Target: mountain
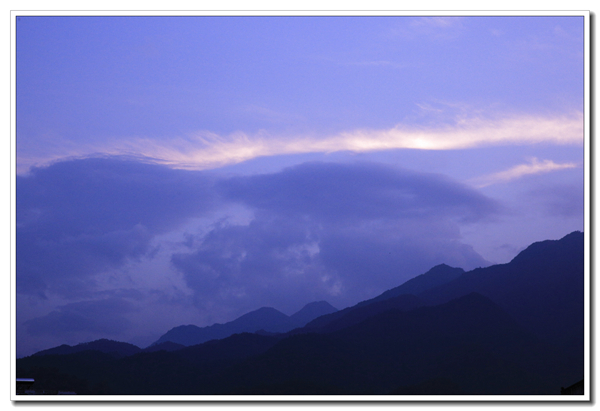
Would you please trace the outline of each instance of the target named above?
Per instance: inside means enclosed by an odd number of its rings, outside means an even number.
[[[291,335],[309,332],[326,333],[338,330],[361,322],[377,314],[393,309],[404,311],[409,311],[425,305],[425,302],[419,297],[409,294],[402,294],[395,297],[378,301],[369,300],[369,304],[358,304],[352,307],[327,315],[319,317],[309,323],[305,326],[294,330],[289,333]]]
[[[416,294],[449,282],[459,277],[465,271],[461,268],[456,268],[443,264],[432,268],[427,272],[405,282],[399,286],[389,290],[371,299],[360,302],[355,305],[336,312],[318,317],[306,324],[303,329],[295,330],[292,333],[297,333],[309,331],[326,330],[328,324],[336,322],[338,324],[331,327],[338,329],[343,324],[348,324],[353,323],[360,319],[380,312],[386,309],[395,308],[403,310],[409,310],[424,305],[424,301],[414,296]],[[386,304],[382,301],[394,299]],[[349,313],[357,311],[357,312],[348,317]],[[340,320],[345,316],[346,320]],[[401,296],[408,296],[406,297],[397,298]]]
[[[518,325],[507,313],[485,297],[474,293],[435,307],[423,307],[407,312],[391,309],[358,324],[327,334],[300,334],[283,339],[262,355],[248,359],[231,368],[212,384],[242,394],[268,394],[278,391],[281,385],[289,387],[306,387],[305,394],[320,393],[319,387],[327,387],[333,394],[387,394],[395,390],[430,381],[437,378],[443,378],[459,391],[468,394],[555,394],[559,392],[561,382],[579,376],[557,350],[545,344]]]
[[[230,322],[223,324],[215,324],[205,327],[199,327],[192,325],[179,326],[170,330],[158,339],[153,345],[169,341],[186,346],[194,345],[217,339],[222,339],[238,333],[260,331],[264,333],[282,333],[302,326],[313,319],[322,315],[337,311],[334,307],[324,301],[308,304],[292,316],[288,316],[271,307],[264,307],[246,314]]]
[[[560,388],[581,380],[584,375],[583,349],[584,345],[584,254],[583,233],[575,232],[557,240],[534,243],[508,263],[462,272],[447,266],[437,266],[424,275],[352,307],[316,318],[305,326],[286,333],[242,333],[171,351],[140,352],[124,357],[88,350],[57,355],[35,355],[17,360],[17,377],[28,377],[58,389],[89,394],[233,395],[238,394],[378,394],[551,395],[560,394]],[[291,321],[290,317],[271,309],[261,309],[234,320],[257,327],[263,318]],[[317,304],[306,308],[305,314],[322,305]],[[68,345],[54,349],[66,353]],[[404,294],[408,289],[416,294]]]
[[[358,306],[370,304],[370,303],[384,300],[406,294],[411,294],[415,295],[433,288],[447,283],[455,279],[464,274],[464,270],[461,268],[457,268],[451,267],[445,264],[441,264],[432,268],[427,272],[411,279],[399,286],[391,289],[372,299],[359,303]]]
[[[26,376],[62,387],[78,387],[80,394],[146,395],[263,394],[363,394],[420,393],[431,394],[458,393],[469,395],[559,394],[566,381],[578,380],[582,377],[561,351],[545,343],[523,328],[499,306],[480,294],[471,293],[441,305],[419,308],[405,312],[393,309],[379,313],[359,323],[328,333],[308,333],[279,338],[244,333],[171,352],[163,351],[142,353],[122,358],[115,358],[99,352],[88,351],[58,356],[26,357],[17,361],[17,377]]]
[[[245,332],[253,332],[263,329],[267,331],[276,332],[286,331],[294,327],[294,325],[288,316],[271,307],[264,307],[243,315],[235,320],[224,324],[215,324],[205,327],[199,327],[192,325],[179,326],[172,329],[158,339],[153,345],[169,341],[186,346],[196,345],[211,340],[225,338],[233,334]]]
[[[298,326],[303,326],[314,319],[323,315],[333,313],[338,311],[335,307],[331,306],[328,302],[324,301],[320,301],[307,304],[300,310],[294,314],[289,317]]]
[[[142,351],[139,347],[128,343],[121,342],[105,339],[100,339],[90,342],[82,343],[75,346],[71,346],[64,344],[60,346],[45,350],[40,351],[34,354],[34,356],[51,355],[63,355],[76,353],[84,351],[97,351],[108,354],[119,358],[135,354]]]
[[[473,292],[480,293],[499,305],[520,324],[544,340],[576,355],[583,361],[584,304],[584,237],[582,232],[574,232],[558,240],[550,240],[534,243],[521,252],[509,263],[472,270],[447,283],[418,294],[431,305],[436,305]]]
[[[142,350],[142,352],[146,352],[167,351],[167,352],[179,350],[186,347],[184,345],[175,343],[170,341],[166,341],[161,343],[153,345],[152,345]]]

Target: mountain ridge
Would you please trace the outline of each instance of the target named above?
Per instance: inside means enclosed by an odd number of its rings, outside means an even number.
[[[212,340],[225,338],[237,333],[262,331],[268,333],[282,333],[302,326],[318,316],[337,311],[338,310],[325,301],[318,301],[307,304],[297,312],[289,316],[271,307],[263,307],[245,314],[232,321],[222,324],[215,324],[204,327],[189,325],[175,327],[165,333],[155,342],[151,346],[169,341],[186,346],[191,346]]]
[[[164,350],[119,356],[88,350],[57,355],[36,355],[17,360],[17,376],[40,378],[50,384],[60,380],[63,388],[78,387],[79,393],[200,395],[205,394],[401,394],[420,393],[424,395],[459,393],[466,395],[559,395],[561,387],[583,379],[584,249],[583,232],[574,232],[560,239],[533,243],[508,263],[468,271],[440,265],[427,272],[433,277],[445,271],[434,285],[414,294],[402,294],[421,282],[431,285],[423,275],[352,307],[319,317],[299,329],[273,335],[244,332],[183,348],[166,343]],[[255,311],[284,319],[277,310],[266,308]],[[95,345],[109,347],[108,340],[100,340]],[[54,348],[69,351],[64,345]],[[92,347],[94,342],[79,347]]]
[[[85,342],[72,346],[65,344],[59,346],[34,353],[33,356],[54,355],[63,355],[81,352],[84,351],[98,351],[106,354],[110,354],[116,357],[122,357],[132,355],[141,352],[141,348],[129,343],[122,342],[106,339],[100,339],[89,342]]]

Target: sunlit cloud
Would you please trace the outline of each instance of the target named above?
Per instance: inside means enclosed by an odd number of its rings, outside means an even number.
[[[466,149],[486,146],[519,145],[542,143],[566,145],[583,144],[583,121],[581,115],[570,117],[541,117],[525,116],[494,120],[476,119],[462,120],[453,125],[434,128],[399,126],[386,130],[355,130],[321,138],[313,137],[292,137],[278,138],[265,133],[251,135],[239,132],[226,137],[207,133],[190,138],[170,141],[168,146],[157,140],[139,140],[130,142],[128,148],[133,152],[158,159],[174,167],[194,169],[207,169],[241,162],[259,157],[292,154],[315,153],[329,153],[342,151],[363,152],[396,149],[444,150]]]
[[[485,187],[493,184],[506,182],[520,178],[527,175],[546,173],[559,170],[574,168],[578,166],[576,163],[565,163],[557,164],[550,160],[544,160],[540,161],[536,158],[531,158],[529,164],[521,164],[504,171],[499,172],[476,178],[470,181],[473,183],[479,188]]]
[[[434,150],[453,150],[495,146],[538,144],[579,145],[583,144],[583,115],[578,114],[570,116],[544,117],[540,116],[516,116],[490,120],[483,118],[463,118],[451,124],[432,127],[399,125],[390,129],[360,129],[327,136],[277,136],[264,131],[253,134],[238,132],[223,136],[205,131],[191,136],[161,140],[146,138],[136,138],[114,141],[103,146],[88,147],[79,156],[89,156],[98,154],[143,156],[155,162],[176,168],[197,170],[210,169],[243,162],[260,157],[283,155],[348,151],[357,153],[401,149]]]

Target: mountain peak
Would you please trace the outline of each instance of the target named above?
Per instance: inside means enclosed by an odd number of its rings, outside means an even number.
[[[337,309],[325,301],[319,301],[306,304],[303,308],[294,314],[290,317],[299,327],[303,326],[318,317],[338,311]]]
[[[399,286],[386,291],[377,297],[368,301],[379,301],[395,297],[404,294],[417,294],[440,285],[447,283],[457,278],[464,273],[463,269],[449,266],[445,264],[440,264],[435,266],[425,273],[411,279],[405,282]]]
[[[557,252],[561,255],[575,252],[581,248],[584,240],[583,232],[579,231],[574,231],[557,240],[546,240],[533,243],[518,254],[510,263],[519,263],[534,259],[549,257],[556,258],[560,256],[556,254]]]

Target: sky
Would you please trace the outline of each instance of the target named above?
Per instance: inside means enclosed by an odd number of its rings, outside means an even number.
[[[309,302],[325,300],[340,309],[375,296],[442,263],[467,270],[507,262],[532,242],[560,238],[584,227],[584,20],[582,16],[510,17],[387,16],[371,17],[61,17],[19,16],[16,27],[16,277],[17,357],[62,344],[76,344],[105,337],[146,347],[171,328],[182,324],[208,325],[230,321],[247,312],[269,305],[291,316]]]

